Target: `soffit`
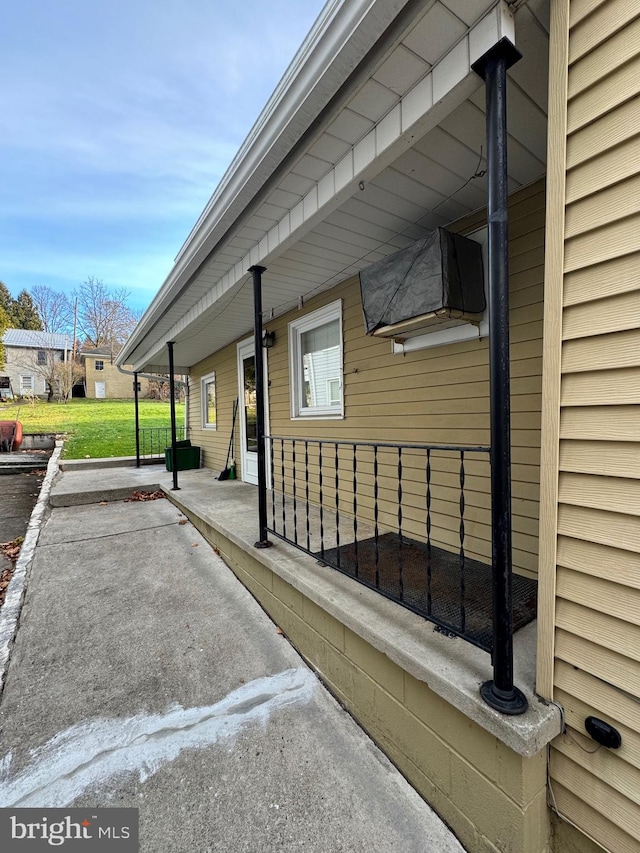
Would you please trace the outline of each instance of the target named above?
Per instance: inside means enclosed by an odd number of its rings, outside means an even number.
[[[491,3],[443,0],[427,5],[426,11],[404,34],[332,120],[328,122],[268,194],[208,260],[179,301],[161,317],[133,358],[144,358],[139,367],[159,367],[167,362],[162,349],[169,333],[174,338],[177,363],[184,369],[237,338],[250,333],[253,326],[253,298],[249,276],[223,291],[220,285],[223,276],[266,238],[288,213],[300,208],[305,196],[436,64],[444,59]],[[292,245],[270,259],[263,280],[263,305],[265,321],[295,306],[302,299],[331,287],[386,255],[413,242],[435,227],[446,225],[486,204],[486,180],[481,174],[485,168],[484,88],[478,77],[476,90],[395,160],[332,211]],[[532,0],[518,8],[516,16],[516,43],[525,56],[508,73],[509,187],[511,192],[545,175],[548,44],[548,0]],[[193,318],[175,333],[176,323],[190,311]],[[210,303],[201,311],[193,311],[205,299]]]

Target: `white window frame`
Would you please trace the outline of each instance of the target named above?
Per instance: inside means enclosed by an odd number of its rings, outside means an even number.
[[[27,393],[35,394],[35,376],[31,374],[21,374],[19,378],[20,380],[20,391],[21,395]],[[25,387],[24,380],[29,380],[30,384],[29,387]]]
[[[104,369],[104,360],[102,359],[97,359],[95,362],[95,370],[98,371],[103,371]]]
[[[217,430],[217,395],[216,374],[214,370],[208,374],[202,377],[200,382],[201,394],[201,409],[202,429]],[[207,387],[212,381],[215,388],[216,423],[212,423],[208,422]]]
[[[288,327],[290,374],[291,418],[339,419],[344,418],[344,364],[342,300],[340,299],[289,323]],[[304,333],[335,320],[339,321],[340,373],[340,399],[339,404],[328,406],[316,406],[310,407],[305,405],[303,392],[304,382],[301,352],[301,338]]]

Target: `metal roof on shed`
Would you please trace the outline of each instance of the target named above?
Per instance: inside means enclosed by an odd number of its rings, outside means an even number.
[[[55,333],[42,331],[19,329],[7,329],[3,337],[2,341],[5,346],[9,346],[42,349],[54,349],[58,350],[71,349],[72,345],[72,341],[70,337],[66,335]]]

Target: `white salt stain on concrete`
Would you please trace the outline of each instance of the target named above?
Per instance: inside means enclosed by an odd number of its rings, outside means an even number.
[[[165,764],[175,760],[184,749],[203,748],[226,738],[234,737],[251,724],[265,724],[272,714],[286,707],[309,701],[317,683],[312,671],[297,667],[272,676],[257,679],[232,692],[213,706],[187,709],[177,706],[162,714],[143,714],[121,719],[99,719],[77,724],[58,734],[45,744],[32,752],[32,760],[22,772],[11,778],[11,753],[0,759],[0,807],[65,807],[89,788],[102,787],[113,778],[122,774],[137,773],[142,782],[153,775]]]

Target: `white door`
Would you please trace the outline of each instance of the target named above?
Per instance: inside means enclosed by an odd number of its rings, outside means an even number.
[[[102,399],[106,397],[106,381],[95,381],[95,397]]]
[[[239,400],[238,417],[240,426],[241,470],[242,481],[258,485],[258,477],[256,423],[256,396],[254,340],[251,338],[239,343],[237,348],[238,366],[238,396]],[[267,365],[264,358],[265,399],[268,401],[267,392],[268,385],[267,378]],[[265,413],[265,432],[268,432],[268,402]],[[268,479],[269,462],[267,458],[267,483]]]

